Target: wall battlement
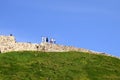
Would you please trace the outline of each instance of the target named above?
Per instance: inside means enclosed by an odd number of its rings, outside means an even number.
[[[13,36],[0,36],[0,51],[1,53],[13,51],[38,51],[53,52],[60,52],[73,51],[88,52],[92,52],[89,50],[81,48],[77,48],[70,46],[65,46],[52,43],[46,42],[42,42],[39,44],[29,43],[25,42],[27,43],[20,42],[16,42],[15,37]]]

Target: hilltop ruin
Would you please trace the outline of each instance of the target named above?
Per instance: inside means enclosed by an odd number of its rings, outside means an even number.
[[[85,49],[81,48],[77,48],[70,46],[59,45],[57,44],[46,42],[42,42],[38,44],[34,43],[24,42],[16,42],[16,40],[14,36],[12,35],[7,36],[1,35],[0,38],[0,52],[3,53],[13,51],[38,51],[53,52],[60,52],[73,51],[88,52],[92,52],[92,51]]]

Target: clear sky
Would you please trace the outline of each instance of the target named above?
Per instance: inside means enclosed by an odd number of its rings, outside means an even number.
[[[8,35],[11,33],[16,36],[17,41],[26,42],[40,43],[41,39],[41,35],[42,36],[52,37],[55,38],[58,44],[70,45],[82,48],[86,48],[92,50],[109,53],[116,56],[120,56],[120,0],[0,0],[0,34]]]

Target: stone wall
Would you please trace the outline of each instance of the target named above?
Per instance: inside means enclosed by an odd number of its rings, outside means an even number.
[[[35,50],[33,51],[37,50],[36,45],[37,45],[39,44],[35,44],[20,42],[16,42],[15,37],[13,36],[0,36],[0,52],[4,53],[3,52],[17,51],[21,51],[32,50],[30,51]]]
[[[86,52],[91,52],[91,51],[86,49],[73,47],[74,46],[67,46],[55,44],[47,43],[42,43],[38,46],[40,46],[40,48],[44,48],[39,50],[43,50],[47,52],[62,52],[73,51]]]
[[[8,44],[15,43],[15,41],[16,41],[14,36],[0,36],[0,44]]]
[[[11,50],[12,46],[13,48],[14,43],[17,43],[15,41],[15,37],[13,36],[0,36],[0,52],[6,52],[10,50]]]
[[[15,37],[13,36],[0,36],[0,51],[1,53],[13,51],[38,51],[53,52],[61,52],[72,51],[87,52],[93,52],[91,51],[86,49],[80,48],[76,48],[71,46],[67,46],[61,45],[50,43],[46,43],[46,42],[38,44],[29,43],[21,42],[16,42]]]

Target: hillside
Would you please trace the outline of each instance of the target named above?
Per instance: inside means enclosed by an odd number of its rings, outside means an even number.
[[[23,52],[11,52],[3,54],[0,54],[0,80],[120,80],[120,59],[115,58],[108,56],[97,54],[92,54],[81,52],[39,52],[25,51]]]

